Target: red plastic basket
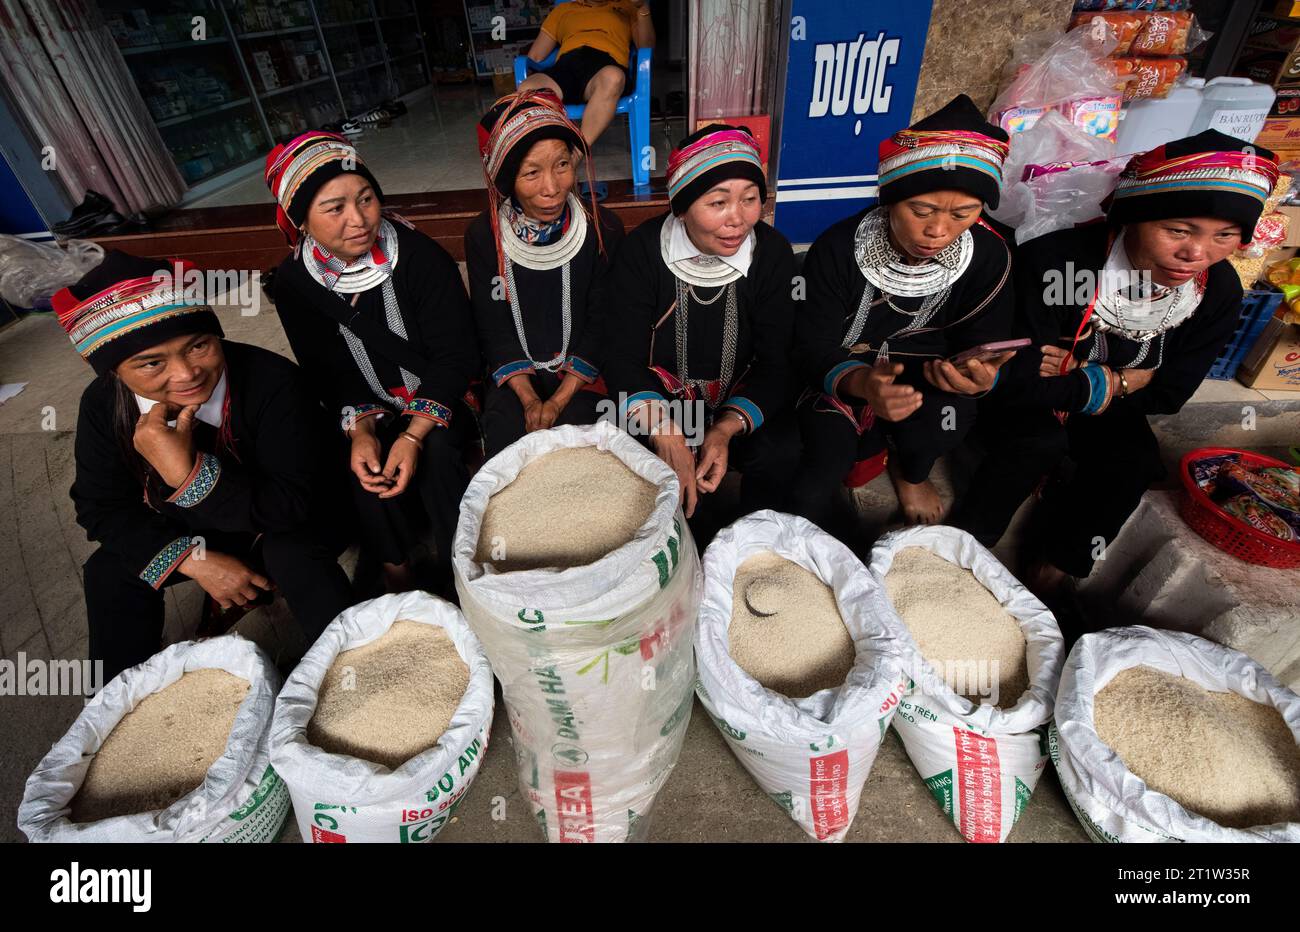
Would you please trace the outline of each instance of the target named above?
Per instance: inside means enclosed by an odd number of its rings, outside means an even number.
[[[1220,549],[1246,562],[1277,568],[1300,568],[1300,543],[1285,541],[1268,534],[1225,512],[1191,478],[1190,466],[1193,461],[1222,454],[1237,454],[1242,465],[1248,468],[1270,467],[1294,468],[1278,460],[1253,452],[1230,448],[1208,447],[1189,452],[1181,459],[1180,472],[1184,493],[1180,501],[1180,515],[1201,536]]]

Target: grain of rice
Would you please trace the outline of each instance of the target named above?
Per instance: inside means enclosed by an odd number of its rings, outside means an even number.
[[[201,785],[210,767],[223,754],[239,708],[251,685],[247,680],[221,669],[199,669],[188,672],[163,689],[144,698],[116,724],[91,761],[84,780],[71,805],[73,823],[91,822],[115,816],[162,810]]]
[[[820,690],[842,686],[855,661],[855,647],[839,611],[833,590],[809,570],[772,552],[764,551],[747,558],[738,568],[733,581],[733,607],[728,633],[730,655],[742,669],[767,688],[791,698],[803,698]]]
[[[977,703],[986,697],[999,707],[1013,707],[1029,686],[1026,653],[1026,639],[1017,621],[969,570],[941,557],[925,548],[912,546],[897,552],[885,580],[886,592],[897,613],[902,617],[925,659],[954,691]]]
[[[395,770],[416,755],[436,745],[448,727],[469,683],[469,671],[448,634],[440,626],[398,620],[380,637],[364,646],[340,652],[321,683],[316,710],[307,727],[307,741],[327,752],[361,758]]]
[[[498,571],[506,572],[547,567],[564,568],[590,564],[629,542],[653,512],[657,488],[636,474],[612,453],[588,446],[556,450],[528,463],[511,483],[492,496],[485,510],[475,560],[481,563],[491,562]]]
[[[1183,807],[1229,828],[1245,828],[1283,822],[1300,822],[1300,747],[1278,710],[1231,692],[1213,692],[1188,679],[1142,665],[1120,671],[1094,698],[1094,723],[1100,739],[1120,756],[1125,766],[1151,789],[1172,798]]]

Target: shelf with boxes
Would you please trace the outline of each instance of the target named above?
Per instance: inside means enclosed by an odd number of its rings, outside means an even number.
[[[218,175],[262,157],[275,139],[359,115],[391,97],[402,96],[430,83],[430,70],[424,45],[420,15],[414,0],[97,0],[112,33],[168,149],[190,186],[213,181]]]
[[[515,57],[526,52],[538,34],[551,5],[537,0],[464,0],[467,25],[470,37],[472,58],[477,78],[512,72]]]

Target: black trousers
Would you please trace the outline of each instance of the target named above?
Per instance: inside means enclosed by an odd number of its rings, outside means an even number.
[[[859,435],[851,422],[840,412],[817,410],[815,398],[808,398],[796,410],[802,442],[802,455],[796,478],[791,488],[789,510],[837,536],[847,533],[854,523],[844,509],[836,507],[844,479],[857,461],[875,456],[885,448],[885,434],[874,425]]]
[[[344,545],[327,542],[322,534],[301,530],[265,534],[254,544],[251,535],[203,534],[209,551],[235,555],[273,580],[308,639],[314,641],[330,621],[353,603],[351,584],[336,560]],[[128,566],[119,556],[101,547],[84,564],[84,591],[87,608],[90,659],[103,661],[105,683],[123,670],[143,662],[160,650],[165,616],[164,592],[154,589],[138,577],[139,567]],[[164,580],[164,587],[188,580],[175,570]]]
[[[459,503],[469,480],[464,456],[469,445],[477,441],[477,421],[465,404],[457,404],[450,426],[433,428],[425,437],[414,477],[402,495],[385,500],[364,489],[355,475],[349,472],[349,480],[360,528],[361,544],[372,557],[386,563],[405,564],[424,531],[429,528],[437,550],[436,565],[440,575],[449,574],[451,546],[458,518]],[[406,423],[405,419],[384,417],[377,428],[381,449],[381,465]]]
[[[928,384],[918,370],[903,372],[897,384],[911,384],[925,394],[921,408],[902,421],[890,422],[877,417],[872,427],[859,436],[850,420],[838,412],[816,410],[816,399],[806,399],[797,411],[804,452],[792,496],[792,511],[828,530],[837,523],[834,508],[842,481],[857,461],[876,455],[889,443],[893,448],[891,456],[903,478],[910,483],[925,482],[938,459],[959,446],[975,424],[978,403],[970,397],[944,392]]]
[[[1019,507],[1045,477],[1049,477],[1027,544],[1033,553],[1072,576],[1087,577],[1101,548],[1112,542],[1149,487],[1166,475],[1157,440],[1144,414],[1120,401],[1098,416],[1071,415],[1064,426],[1048,411],[993,405],[981,412],[979,435],[989,452],[976,473],[971,488],[954,513],[951,523],[968,531],[987,547],[997,543]]]
[[[484,404],[483,425],[485,455],[489,459],[525,435],[525,424],[523,406],[515,392],[508,384],[498,387],[494,385],[488,388]],[[593,425],[599,417],[598,404],[604,397],[601,393],[579,389],[557,418],[555,425]],[[539,371],[532,376],[533,386],[543,401],[550,398],[559,387],[562,378],[552,373]]]

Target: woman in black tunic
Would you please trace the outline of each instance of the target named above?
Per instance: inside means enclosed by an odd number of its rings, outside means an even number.
[[[767,188],[757,148],[748,131],[716,123],[684,139],[669,157],[668,178],[671,212],[639,226],[626,237],[613,268],[606,322],[609,348],[607,380],[622,423],[636,436],[649,436],[652,448],[678,473],[686,516],[693,515],[698,495],[715,492],[731,463],[740,470],[742,511],[782,507],[798,455],[798,438],[792,415],[793,385],[788,356],[793,327],[793,253],[784,237],[759,219]]]
[[[574,194],[577,158],[587,150],[582,136],[552,94],[515,94],[498,102],[483,118],[478,129],[490,207],[470,224],[464,237],[471,301],[487,365],[488,384],[482,422],[488,458],[529,432],[563,424],[592,424],[598,418],[597,403],[606,395],[600,371],[604,357],[601,329],[609,258],[623,234],[621,220],[593,202],[588,208]],[[589,157],[585,160],[589,174],[594,171]]]
[[[472,316],[458,268],[446,251],[398,217],[381,214],[382,190],[348,141],[335,134],[312,131],[269,153],[265,178],[278,202],[277,221],[295,251],[276,270],[273,300],[289,342],[328,410],[337,416],[351,443],[352,487],[365,548],[382,562],[388,589],[399,592],[414,585],[408,562],[422,522],[429,520],[437,552],[438,588],[450,580],[450,544],[468,477],[463,456],[468,445],[479,442],[475,416],[467,402],[469,383],[480,367]]]
[[[1018,329],[1034,343],[1008,370],[1008,384],[985,403],[980,430],[990,451],[954,521],[991,547],[1000,537],[1020,505],[1068,453],[1074,475],[1047,484],[1027,552],[1032,554],[1022,578],[1044,598],[1055,598],[1077,577],[1085,577],[1152,484],[1166,474],[1147,415],[1177,413],[1197,388],[1238,325],[1243,288],[1226,257],[1250,237],[1279,171],[1271,153],[1215,131],[1207,131],[1132,158],[1105,205],[1107,221],[1055,232],[1021,245],[1017,253]]]
[[[349,525],[327,511],[338,495],[328,470],[329,423],[292,363],[269,351],[224,340],[215,313],[185,296],[179,283],[190,267],[110,252],[99,266],[53,299],[60,321],[97,376],[82,394],[75,441],[76,477],[71,492],[79,525],[100,545],[84,566],[90,657],[103,662],[105,681],[159,651],[165,616],[162,588],[189,577],[222,609],[251,605],[278,587],[309,640],[352,602],[350,582],[336,560],[348,540]]]
[[[851,471],[878,474],[887,458],[905,517],[911,523],[937,523],[943,514],[940,499],[928,477],[936,460],[959,444],[974,423],[975,397],[993,388],[1007,353],[954,366],[948,358],[975,346],[1008,338],[1012,325],[1010,254],[1000,236],[978,222],[984,204],[997,207],[1002,163],[1008,150],[1006,133],[985,121],[969,98],[962,94],[942,109],[880,144],[879,204],[831,226],[812,245],[803,268],[808,297],[796,320],[796,356],[807,385],[798,409],[804,448],[803,464],[794,487],[792,509],[825,528],[844,534],[852,530],[834,507],[837,491]],[[892,459],[886,451],[887,439],[894,447]]]

